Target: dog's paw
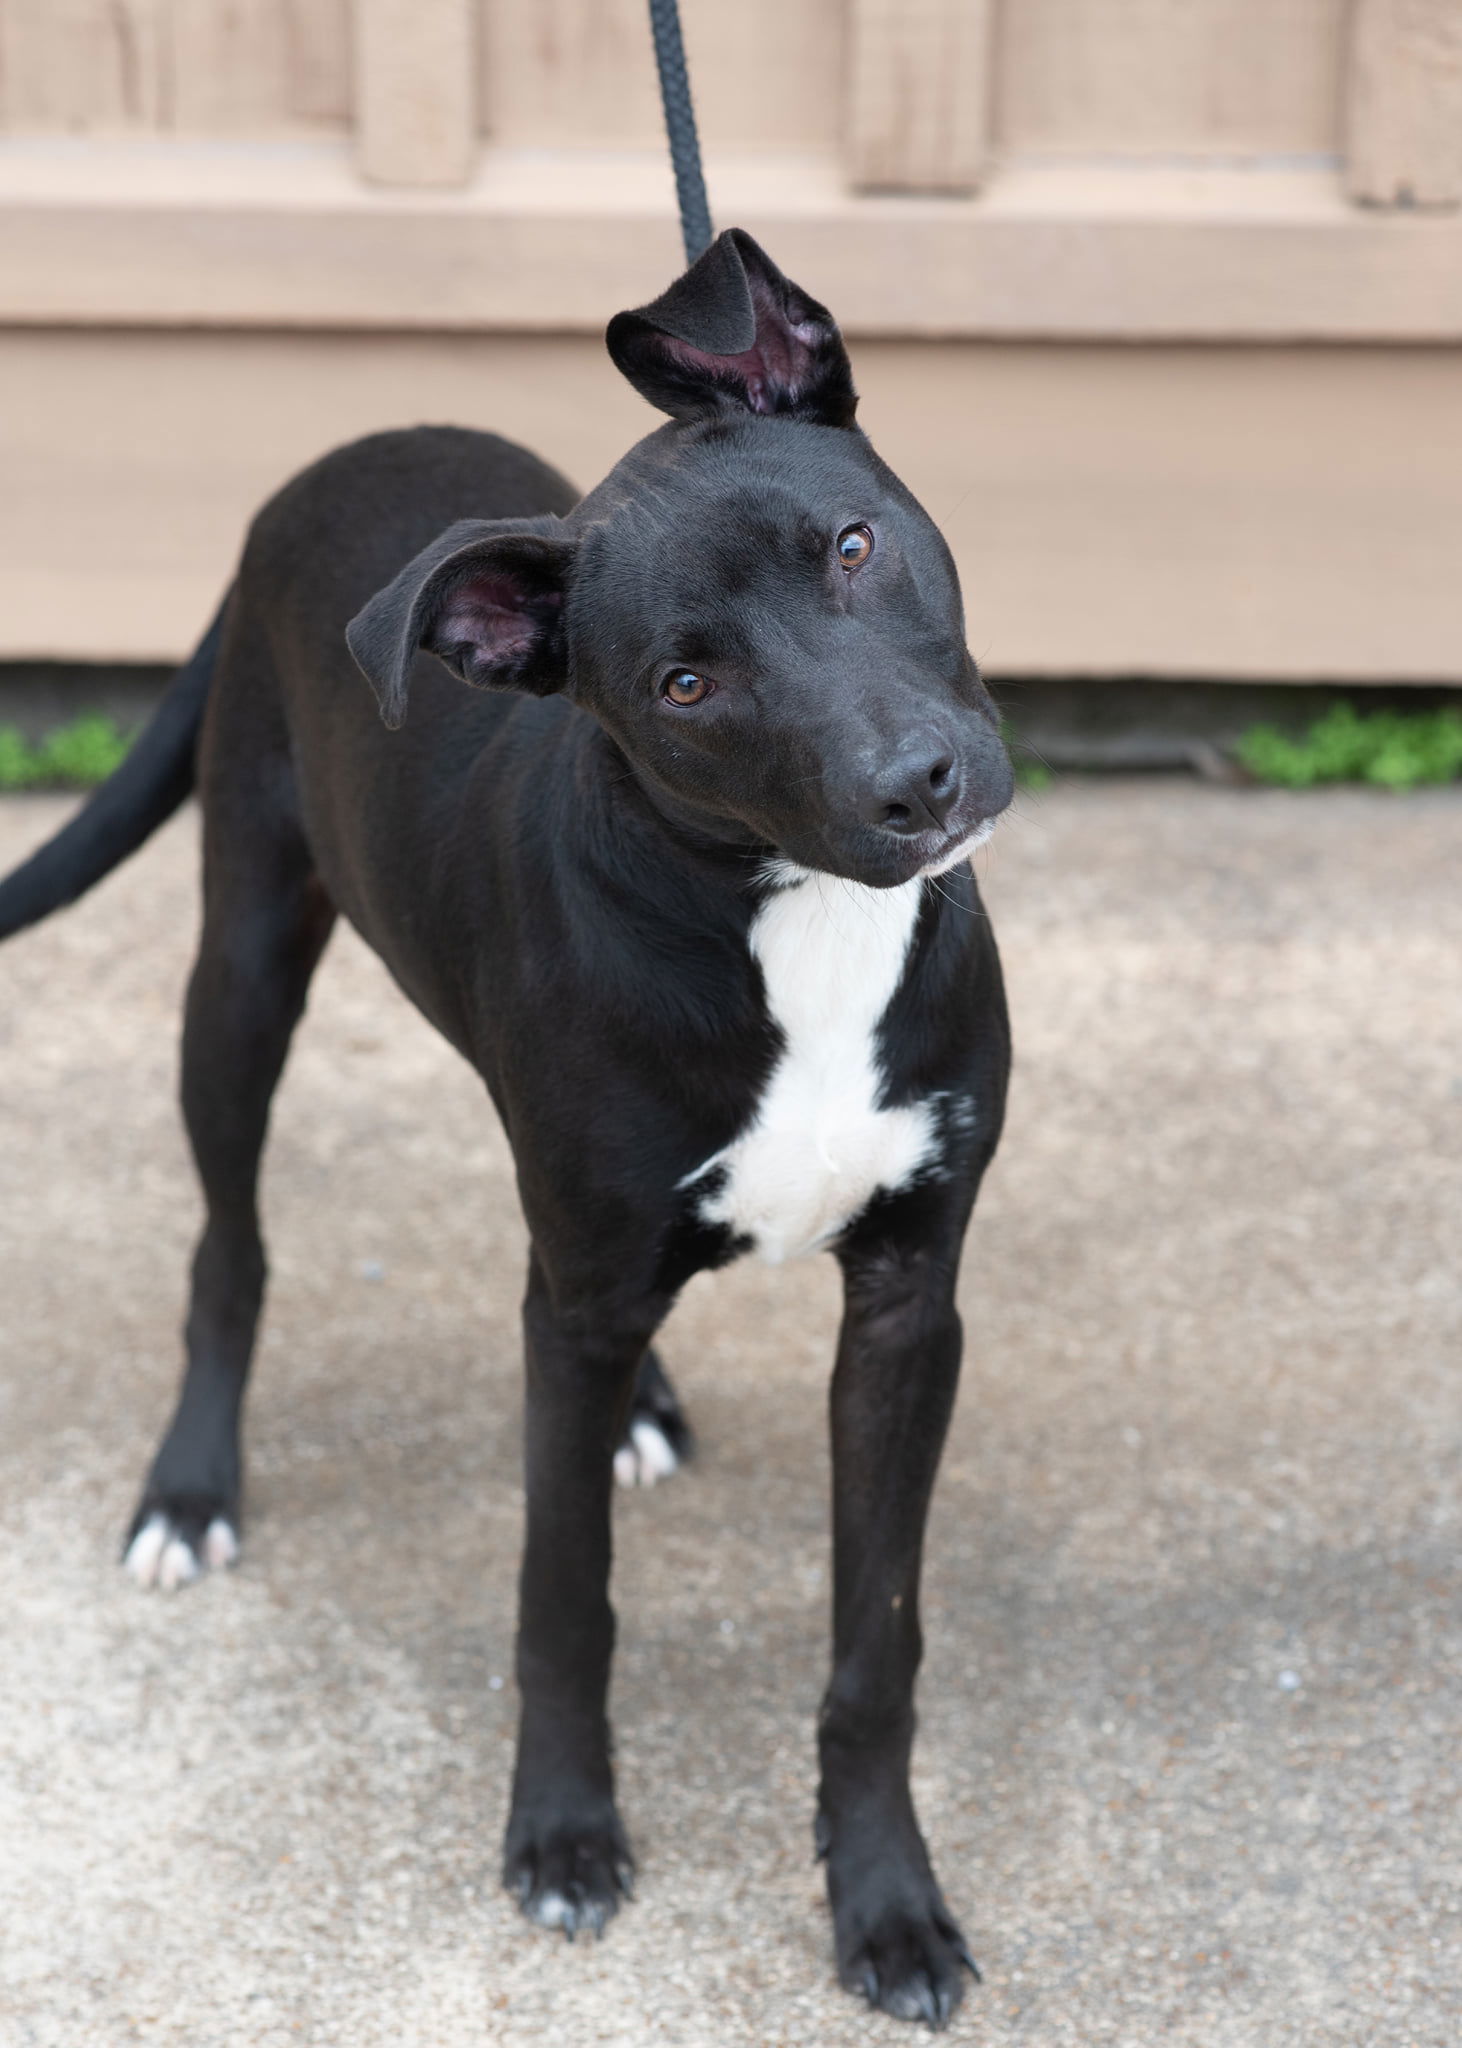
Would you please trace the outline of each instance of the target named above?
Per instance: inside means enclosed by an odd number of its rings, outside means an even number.
[[[173,1591],[212,1570],[223,1570],[236,1562],[240,1547],[236,1520],[216,1502],[199,1497],[149,1497],[144,1500],[131,1526],[121,1562],[139,1586]]]
[[[642,1414],[633,1419],[614,1457],[614,1474],[617,1484],[623,1488],[650,1487],[671,1476],[679,1469],[684,1460],[662,1418]]]
[[[614,1477],[623,1488],[649,1487],[674,1474],[693,1455],[694,1437],[671,1383],[654,1348],[648,1349],[638,1369],[625,1435],[614,1456]]]
[[[525,1915],[540,1926],[561,1930],[571,1942],[583,1930],[598,1938],[624,1898],[633,1894],[633,1861],[618,1824],[576,1831],[567,1827],[508,1847],[504,1864],[504,1884],[516,1897]]]
[[[846,1988],[863,1996],[871,2006],[897,2018],[924,2022],[937,2031],[945,2027],[962,2000],[966,1970],[979,1982],[980,1972],[957,1926],[938,1899],[920,1911],[902,1905],[889,1908],[846,1939],[839,1935],[839,1975]]]

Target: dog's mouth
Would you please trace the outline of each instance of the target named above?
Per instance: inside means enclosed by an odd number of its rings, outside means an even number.
[[[935,858],[920,866],[916,872],[922,877],[929,878],[944,874],[968,858],[994,834],[998,820],[997,816],[990,816],[953,838]]]
[[[993,835],[999,817],[990,815],[948,833],[936,829],[896,839],[887,834],[880,844],[870,846],[866,838],[851,859],[830,869],[874,888],[900,887],[916,879],[940,877],[971,857]]]
[[[980,818],[972,824],[965,823],[948,832],[934,830],[908,838],[900,847],[889,849],[899,882],[944,875],[972,857],[975,852],[991,838],[998,821],[997,814]]]

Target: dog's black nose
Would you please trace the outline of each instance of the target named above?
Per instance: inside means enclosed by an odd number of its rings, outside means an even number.
[[[952,750],[926,736],[922,744],[902,749],[898,757],[870,786],[859,809],[863,823],[907,836],[943,826],[960,793],[961,776]]]

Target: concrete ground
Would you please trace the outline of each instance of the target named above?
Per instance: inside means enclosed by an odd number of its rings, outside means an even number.
[[[516,1308],[524,1247],[505,1149],[470,1074],[409,1010],[352,935],[333,944],[278,1107],[267,1189],[275,1278],[253,1395],[247,1551],[237,1572],[169,1598],[136,1592],[114,1562],[139,1476],[169,1404],[195,1195],[172,1101],[177,1011],[194,922],[196,821],[188,814],[82,906],[0,954],[0,2042],[73,2048],[421,2044],[857,2044],[901,2038],[836,1988],[810,1833],[812,1720],[823,1672],[827,1594],[822,1404],[836,1305],[831,1264],[736,1271],[690,1289],[664,1345],[702,1438],[699,1465],[619,1513],[617,1702],[623,1806],[640,1855],[640,1898],[594,1947],[523,1926],[495,1884],[514,1708],[509,1668],[520,1507]],[[964,1282],[970,1362],[931,1529],[917,1792],[945,1886],[986,1969],[952,2033],[982,2043],[1454,2048],[1462,2033],[1462,1648],[1457,1575],[1462,1398],[1462,805],[1456,793],[1290,795],[1113,779],[1026,799],[983,860],[1009,971],[1020,1063],[1008,1136],[978,1216]],[[0,804],[0,864],[55,826],[64,800]]]

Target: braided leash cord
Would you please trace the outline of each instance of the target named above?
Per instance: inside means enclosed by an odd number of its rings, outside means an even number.
[[[665,121],[676,185],[687,263],[693,263],[713,241],[713,228],[705,186],[679,17],[677,0],[648,0]]]

